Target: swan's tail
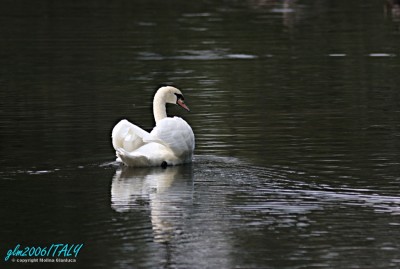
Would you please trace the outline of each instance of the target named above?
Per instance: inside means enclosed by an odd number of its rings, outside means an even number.
[[[122,148],[118,148],[117,150],[116,148],[116,154],[120,161],[124,163],[125,165],[133,167],[149,166],[149,160],[146,156],[134,154],[132,154]]]
[[[167,165],[175,165],[181,163],[180,161],[168,148],[161,144],[153,142],[144,145],[138,149],[133,152],[129,152],[122,148],[116,149],[116,154],[120,161],[124,163],[125,165],[133,167],[161,166],[164,162],[166,166]]]

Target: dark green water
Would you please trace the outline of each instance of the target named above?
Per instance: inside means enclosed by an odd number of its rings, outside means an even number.
[[[339,0],[297,1],[93,1],[18,1],[3,1],[0,5],[0,110],[0,255],[3,267],[78,268],[390,268],[400,268],[400,93],[400,19],[396,10],[384,1]],[[154,125],[151,107],[154,90],[161,83],[172,83],[182,90],[192,113],[187,113],[177,107],[168,107],[169,114],[184,117],[193,128],[196,138],[195,160],[192,165],[162,169],[126,169],[116,165],[110,138],[111,128],[123,117],[148,130]],[[17,246],[46,246],[57,244],[84,244],[76,263],[33,263],[29,265],[4,260],[8,250]]]

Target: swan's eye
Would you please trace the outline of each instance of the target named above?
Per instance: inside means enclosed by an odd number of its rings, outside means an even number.
[[[176,95],[178,100],[184,100],[184,98],[182,94],[175,93],[175,95]]]

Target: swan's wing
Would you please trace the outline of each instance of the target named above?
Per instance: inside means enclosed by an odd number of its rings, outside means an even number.
[[[181,118],[175,117],[173,118],[166,118],[158,122],[156,126],[150,134],[139,127],[125,120],[120,121],[114,128],[112,132],[112,140],[114,148],[119,159],[128,166],[160,166],[165,160],[169,165],[173,165],[191,161],[194,148],[194,135],[190,126]]]
[[[180,117],[174,117],[172,118],[165,118],[158,122],[156,126],[152,131],[149,136],[144,139],[145,142],[156,142],[164,145],[171,149],[177,157],[191,158],[194,150],[195,144],[195,140],[193,132],[189,124]]]
[[[122,149],[129,152],[133,151],[145,144],[144,141],[149,135],[149,133],[137,126],[133,124],[126,120],[122,120],[112,129],[112,143],[115,150]]]

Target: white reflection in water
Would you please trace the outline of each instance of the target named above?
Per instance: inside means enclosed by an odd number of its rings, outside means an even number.
[[[155,242],[168,242],[173,236],[182,233],[182,223],[188,213],[187,210],[191,208],[192,202],[193,188],[192,165],[169,167],[166,169],[158,168],[151,168],[135,169],[127,167],[121,167],[113,177],[111,189],[111,207],[116,211],[122,213],[137,209],[149,209],[154,235]]]
[[[395,54],[387,53],[372,53],[368,54],[368,56],[373,57],[393,57],[397,56]]]
[[[166,60],[213,60],[236,59],[242,60],[245,59],[256,59],[259,57],[256,55],[245,53],[229,53],[229,50],[225,49],[217,49],[219,48],[211,50],[179,50],[177,55],[171,55],[167,56],[158,54],[153,52],[140,52],[137,58],[139,60],[149,60],[153,61]],[[205,29],[198,28],[197,31]]]

